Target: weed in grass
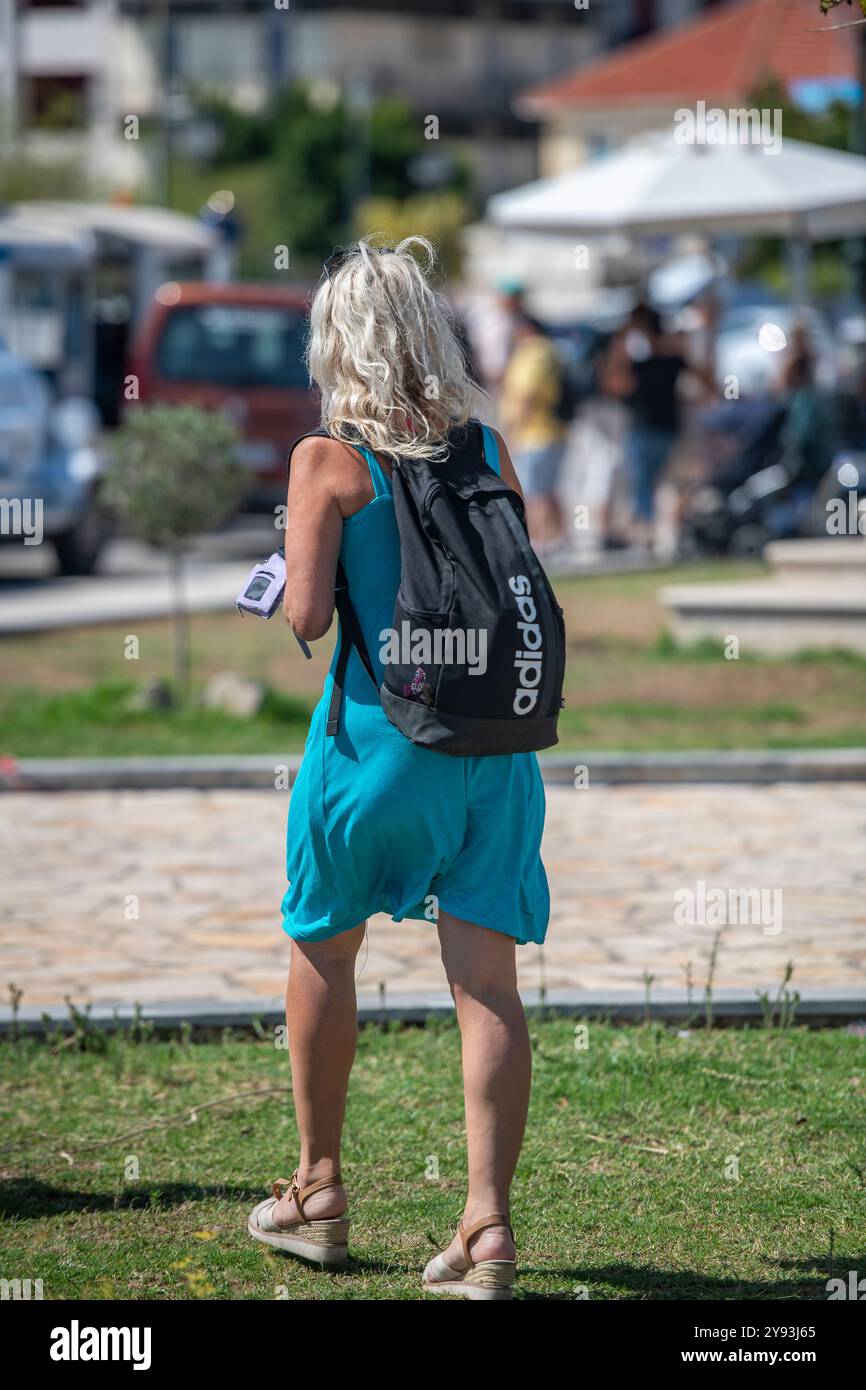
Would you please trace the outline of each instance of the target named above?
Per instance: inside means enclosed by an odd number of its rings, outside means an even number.
[[[712,1028],[713,1020],[713,985],[719,950],[724,928],[720,929],[714,933],[710,951],[704,996],[705,1012],[705,1025],[708,1030]]]
[[[13,1042],[17,1040],[19,1036],[19,1022],[20,1004],[25,992],[10,981],[8,988],[10,999],[11,1017],[11,1038]]]
[[[801,997],[798,991],[789,991],[787,987],[793,975],[794,965],[792,961],[787,961],[784,973],[775,1001],[771,999],[768,991],[757,993],[766,1029],[772,1028],[778,1012],[778,1025],[781,1031],[792,1026]]]
[[[69,996],[64,996],[72,1025],[72,1032],[65,1036],[61,1044],[56,1044],[54,1050],[58,1051],[62,1048],[70,1048],[76,1051],[104,1053],[107,1047],[108,1035],[105,1031],[92,1025],[91,1021],[92,1003],[87,1003],[80,1009]]]

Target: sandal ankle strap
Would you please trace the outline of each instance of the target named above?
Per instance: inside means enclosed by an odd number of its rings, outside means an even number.
[[[513,1241],[513,1230],[508,1219],[508,1216],[502,1213],[494,1213],[488,1216],[476,1220],[467,1227],[461,1218],[458,1225],[458,1234],[460,1238],[464,1256],[468,1263],[473,1263],[468,1246],[472,1237],[479,1232],[493,1226],[506,1226]]]
[[[278,1179],[273,1182],[272,1189],[275,1199],[279,1200],[284,1194],[283,1189],[288,1189],[290,1198],[295,1201],[301,1219],[306,1220],[303,1205],[304,1201],[315,1192],[333,1186],[341,1185],[342,1179],[339,1171],[330,1177],[318,1180],[303,1187],[298,1183],[298,1170],[296,1170],[291,1179]]]

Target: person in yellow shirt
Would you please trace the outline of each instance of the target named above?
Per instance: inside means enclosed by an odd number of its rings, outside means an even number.
[[[509,435],[515,467],[525,495],[528,528],[534,546],[540,554],[554,550],[565,539],[565,523],[557,489],[567,438],[567,425],[558,412],[563,386],[563,369],[554,346],[535,321],[521,312],[515,322],[513,350],[503,380],[500,405],[503,428]]]

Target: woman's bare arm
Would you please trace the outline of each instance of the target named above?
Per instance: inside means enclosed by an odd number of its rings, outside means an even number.
[[[296,634],[305,640],[312,641],[324,636],[330,628],[334,611],[334,587],[341,540],[343,519],[334,489],[342,446],[328,439],[314,437],[303,440],[296,448],[292,456],[288,490],[285,547],[286,561],[285,618]]]

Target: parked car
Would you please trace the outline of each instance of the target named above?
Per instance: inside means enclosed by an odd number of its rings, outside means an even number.
[[[244,505],[253,510],[269,510],[286,499],[286,458],[292,441],[319,422],[318,396],[311,390],[303,358],[308,295],[305,289],[268,285],[197,283],[165,286],[155,298],[136,335],[128,369],[138,382],[138,401],[148,404],[195,404],[207,410],[226,412],[242,432],[241,455],[250,472],[250,489]]]
[[[33,544],[49,541],[55,549],[61,571],[66,574],[86,574],[95,570],[104,544],[111,531],[110,519],[98,504],[97,489],[107,461],[98,436],[98,414],[91,400],[79,397],[55,398],[43,375],[30,364],[0,347],[0,541]]]

